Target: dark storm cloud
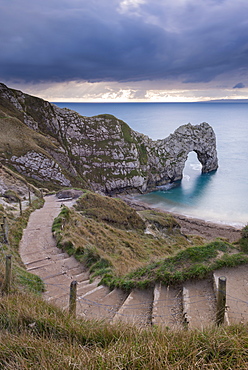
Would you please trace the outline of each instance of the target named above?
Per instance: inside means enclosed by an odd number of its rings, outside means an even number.
[[[234,87],[233,85],[233,89],[236,89],[245,88],[245,85],[241,82],[239,83],[237,83]]]
[[[225,72],[243,71],[247,70],[248,45],[247,41],[248,27],[248,2],[244,0],[203,0],[179,0],[174,2],[167,0],[57,0],[0,0],[0,80],[23,80],[28,82],[81,80],[92,81],[125,81],[166,79],[170,78],[188,82],[207,82]]]

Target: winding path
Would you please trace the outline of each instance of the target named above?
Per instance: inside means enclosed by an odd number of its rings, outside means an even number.
[[[183,318],[190,328],[201,328],[211,325],[215,319],[215,300],[214,283],[222,274],[227,277],[227,309],[226,320],[227,324],[242,322],[248,322],[248,264],[236,268],[224,269],[215,272],[213,278],[209,280],[186,281],[183,286],[175,287],[164,287],[158,284],[154,288],[143,291],[134,288],[129,294],[117,289],[111,291],[106,287],[98,284],[98,280],[90,283],[88,270],[72,256],[70,257],[57,248],[55,240],[52,234],[52,226],[54,218],[59,214],[61,205],[64,201],[57,199],[55,195],[45,197],[45,204],[42,208],[33,212],[30,217],[27,227],[24,231],[20,246],[20,256],[28,271],[32,272],[42,278],[45,284],[44,298],[63,309],[68,309],[69,301],[69,290],[72,280],[77,280],[77,315],[98,319],[105,319],[116,322],[121,321],[143,325],[156,325],[177,328],[183,326]],[[66,201],[67,206],[72,206],[74,201]]]
[[[83,265],[78,263],[74,257],[69,257],[66,253],[62,253],[56,246],[56,242],[52,234],[52,226],[54,218],[58,216],[63,201],[59,201],[55,195],[45,197],[45,202],[44,207],[33,212],[30,217],[27,227],[24,231],[19,250],[21,258],[27,269],[27,270],[41,277],[44,281],[46,290],[44,294],[45,299],[53,301],[63,308],[67,308],[68,304],[69,287],[72,280],[88,282],[88,272],[84,269]],[[70,207],[73,203],[71,200],[65,203]]]

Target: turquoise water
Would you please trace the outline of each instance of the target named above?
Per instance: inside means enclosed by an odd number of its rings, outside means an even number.
[[[159,189],[149,194],[136,196],[141,200],[146,202],[153,206],[190,216],[212,221],[240,226],[247,224],[248,220],[248,111],[248,104],[242,103],[55,103],[61,107],[67,107],[76,111],[82,115],[89,116],[106,113],[112,114],[128,123],[131,128],[147,135],[153,139],[161,139],[166,137],[179,126],[186,123],[198,124],[204,121],[208,122],[216,132],[219,167],[217,171],[209,174],[201,174],[201,166],[194,152],[190,153],[184,169],[184,176],[182,181]]]

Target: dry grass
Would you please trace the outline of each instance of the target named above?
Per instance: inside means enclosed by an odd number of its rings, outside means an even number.
[[[21,294],[3,298],[0,302],[0,367],[4,369],[34,369],[34,368],[51,370],[58,369],[123,369],[133,370],[142,369],[196,370],[200,369],[221,370],[248,369],[248,329],[247,325],[217,328],[213,327],[202,331],[171,331],[150,327],[143,329],[136,328],[125,324],[111,325],[104,323],[71,318],[66,314],[47,304],[35,296]]]
[[[1,118],[1,109],[0,111],[0,128],[1,132],[0,139],[0,153],[3,153],[4,156],[15,155],[21,155],[25,154],[28,150],[34,150],[38,152],[41,152],[47,155],[43,148],[55,148],[55,145],[46,137],[29,128],[18,119],[14,117]]]
[[[84,256],[88,250],[95,257],[91,260],[94,263],[101,259],[108,261],[108,266],[112,266],[114,273],[118,276],[123,275],[150,262],[155,261],[163,257],[171,255],[177,250],[185,247],[190,244],[185,237],[181,235],[178,228],[179,226],[173,218],[164,214],[158,214],[156,220],[153,226],[153,235],[145,232],[147,222],[145,213],[140,217],[137,212],[127,205],[122,200],[102,196],[87,191],[86,194],[80,198],[76,206],[76,210],[64,210],[54,224],[54,230],[57,235],[60,246],[70,254],[75,254],[78,259],[84,260]],[[158,230],[159,223],[163,226]],[[154,218],[156,213],[151,211]]]
[[[200,238],[188,237],[181,234],[179,224],[171,215],[151,210],[137,212],[121,200],[96,194],[86,190],[84,195],[79,199],[74,210],[70,210],[64,207],[53,226],[53,230],[57,238],[58,245],[69,254],[73,255],[90,269],[91,277],[101,276],[101,283],[111,288],[116,287],[129,290],[135,287],[144,288],[154,285],[157,280],[167,284],[177,284],[189,279],[205,278],[214,270],[224,266],[229,267],[247,263],[248,259],[247,253],[238,250],[224,240],[218,239],[206,244]]]
[[[136,230],[145,231],[145,223],[136,211],[130,207],[123,201],[117,198],[112,198],[104,196],[88,191],[86,191],[84,195],[79,199],[75,207],[76,210],[80,212],[84,215],[100,222],[102,221],[112,226],[114,226],[120,229],[131,230]]]

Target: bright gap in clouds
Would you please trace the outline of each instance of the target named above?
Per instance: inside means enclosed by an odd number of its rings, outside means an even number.
[[[119,83],[117,82],[96,82],[94,83],[88,82],[70,81],[72,82],[48,83],[30,84],[12,83],[8,86],[20,90],[28,94],[34,95],[49,101],[64,102],[188,102],[205,101],[217,99],[248,99],[248,88],[237,89],[232,87],[208,85],[209,86],[199,86],[199,84],[183,84],[176,86],[174,83],[162,81],[147,81]]]

